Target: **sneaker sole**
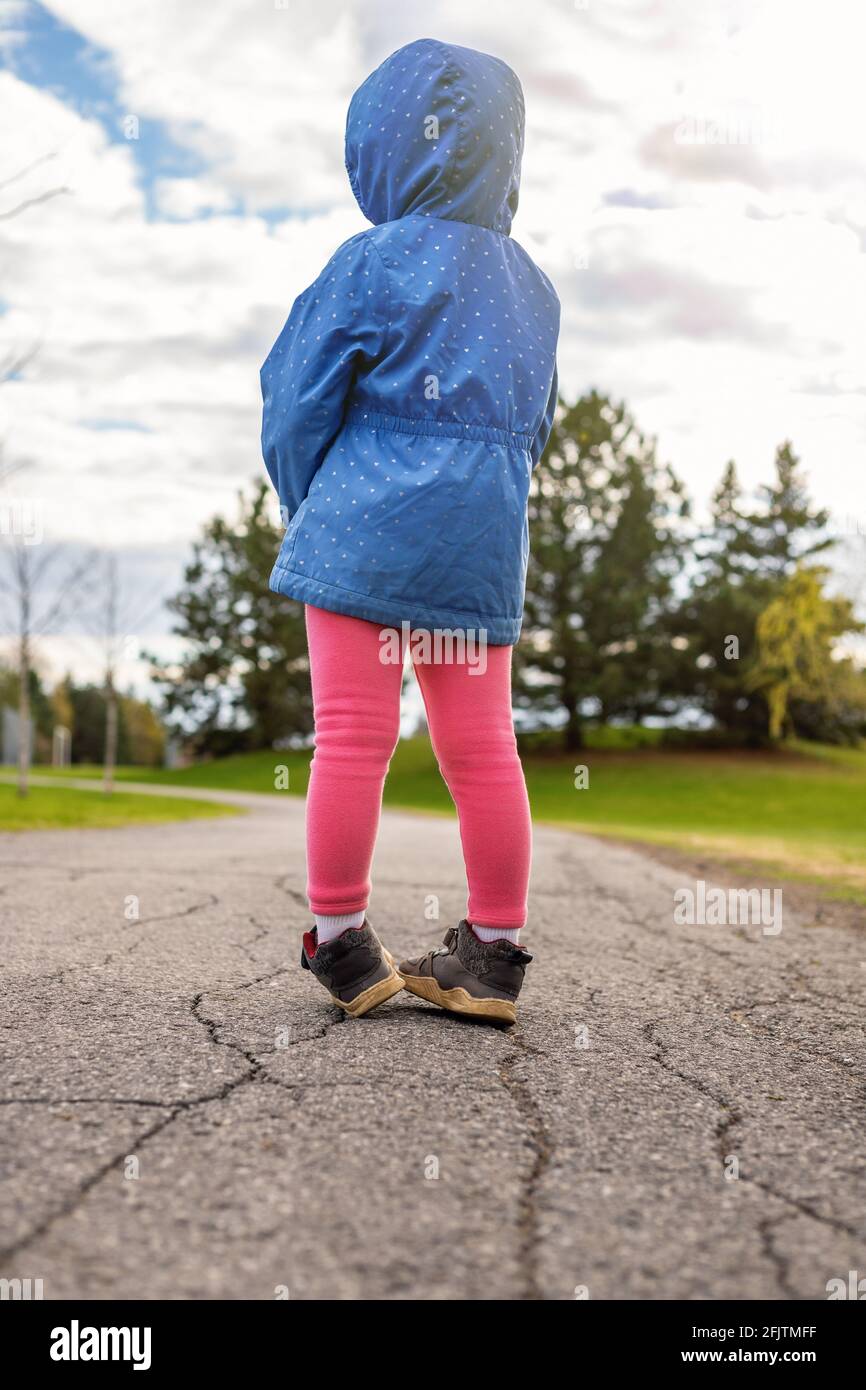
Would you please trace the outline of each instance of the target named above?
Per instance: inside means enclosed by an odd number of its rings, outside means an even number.
[[[516,1019],[516,1005],[511,1001],[495,998],[478,998],[471,995],[463,987],[456,987],[446,990],[442,990],[433,976],[403,976],[404,987],[411,993],[451,1012],[515,1023]]]
[[[392,970],[390,975],[366,989],[353,1000],[348,1003],[331,994],[332,1001],[344,1010],[350,1017],[357,1018],[366,1014],[402,990],[404,983],[403,977],[394,969],[394,959],[387,950],[383,950],[383,956]]]

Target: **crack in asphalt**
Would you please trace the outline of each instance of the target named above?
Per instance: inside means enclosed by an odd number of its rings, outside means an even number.
[[[113,1155],[78,1183],[76,1187],[60,1205],[40,1220],[18,1239],[0,1250],[0,1261],[11,1260],[20,1254],[34,1241],[51,1229],[58,1221],[72,1214],[85,1199],[89,1192],[106,1176],[120,1165],[129,1154],[132,1144],[127,1144],[122,1152]],[[136,1151],[169,1126],[181,1111],[180,1106],[161,1118],[134,1139]]]
[[[0,1098],[0,1106],[25,1105],[39,1105],[52,1106],[94,1104],[103,1104],[151,1107],[169,1109],[178,1102],[171,1101],[167,1102],[144,1098],[125,1098],[106,1096],[64,1097],[37,1097],[24,1096],[16,1097]]]
[[[745,1180],[751,1183],[770,1196],[787,1205],[800,1214],[828,1228],[847,1235],[855,1240],[862,1241],[864,1237],[864,1231],[841,1219],[822,1213],[808,1202],[781,1191],[762,1179],[747,1176]]]
[[[540,1241],[539,1200],[540,1187],[552,1156],[553,1144],[540,1107],[529,1084],[515,1074],[516,1065],[535,1054],[518,1027],[509,1031],[509,1039],[513,1045],[512,1051],[499,1065],[499,1077],[514,1103],[527,1136],[528,1145],[532,1152],[532,1161],[523,1182],[517,1211],[518,1258],[523,1287],[522,1298],[527,1301],[543,1300],[539,1268]]]
[[[671,1075],[714,1102],[724,1113],[717,1123],[714,1134],[717,1157],[723,1168],[729,1155],[725,1153],[731,1132],[743,1121],[744,1115],[731,1100],[715,1091],[700,1079],[683,1072],[672,1063],[668,1057],[669,1047],[657,1036],[658,1020],[644,1025],[644,1036],[654,1049],[653,1060]],[[749,1184],[796,1212],[826,1227],[861,1240],[864,1233],[849,1223],[821,1212],[805,1200],[794,1197],[755,1175],[740,1173],[737,1180]],[[791,1219],[791,1213],[783,1214],[774,1218],[761,1217],[756,1226],[764,1251],[774,1268],[779,1286],[786,1297],[806,1297],[793,1290],[790,1281],[790,1262],[772,1244],[772,1232],[782,1221]]]
[[[259,1031],[254,1025],[247,1038],[235,1034],[244,1030],[243,1009],[233,1010],[228,1000],[289,973],[292,967],[284,964],[225,988],[202,989],[185,1002],[196,1027],[190,1027],[191,1047],[220,1047],[236,1054],[237,1063],[225,1068],[233,1074],[214,1091],[173,1100],[102,1096],[55,1097],[27,1096],[0,1099],[0,1105],[62,1106],[113,1105],[155,1111],[154,1116],[141,1115],[142,1134],[127,1141],[125,1149],[83,1177],[56,1207],[0,1254],[2,1260],[16,1255],[80,1206],[97,1185],[119,1167],[130,1152],[138,1152],[189,1111],[224,1101],[243,1086],[276,1086],[298,1101],[313,1083],[285,1078],[271,1074],[269,1064],[279,1052],[326,1038],[332,1028],[347,1021],[341,1009],[322,1010],[321,1023],[303,1014],[296,1029],[289,1005],[290,1039],[284,1046],[258,1044]],[[510,1047],[504,1056],[498,1049],[492,1069],[516,1111],[517,1136],[529,1157],[520,1156],[516,1230],[522,1299],[533,1301],[543,1299],[544,1271],[540,1263],[545,1249],[542,1228],[544,1184],[553,1161],[554,1140],[535,1079],[536,1065],[526,1072],[524,1064],[547,1054],[528,1042],[521,1030],[514,1028],[505,1033]],[[750,1017],[759,1007],[790,1004],[790,1000],[760,999],[724,1009],[723,1000],[736,990],[740,971],[756,958],[740,945],[730,951],[699,938],[678,934],[661,911],[647,910],[645,896],[628,900],[590,880],[586,893],[616,906],[620,927],[633,929],[627,945],[635,947],[634,957],[639,963],[653,948],[648,938],[666,942],[670,950],[657,952],[666,964],[658,970],[689,977],[695,987],[717,988],[724,971],[681,951],[683,946],[714,955],[738,971],[715,1004],[720,1014],[758,1038],[773,1035],[772,1028]],[[754,1216],[750,1224],[758,1241],[761,1258],[773,1272],[778,1289],[785,1298],[800,1299],[790,1260],[785,1256],[786,1226],[800,1216],[858,1240],[865,1234],[850,1223],[821,1213],[808,1198],[791,1197],[762,1179],[744,1173],[740,1178],[779,1204],[782,1210]],[[711,1135],[716,1159],[724,1165],[738,1128],[748,1116],[710,1079],[690,1075],[677,1067],[673,1045],[662,1037],[664,1018],[643,1025],[643,1037],[652,1049],[648,1060],[716,1107]],[[102,966],[127,957],[148,939],[134,927],[181,919],[218,904],[219,898],[211,893],[209,899],[176,911],[123,924],[123,943],[103,957]],[[785,987],[783,981],[769,976],[799,976],[811,999],[831,1001],[838,1015],[844,1003],[854,1009],[856,1000],[813,988],[801,973],[805,967],[778,956],[761,989],[768,994]],[[251,927],[253,934],[227,944],[243,953],[260,971],[266,962],[256,960],[258,946],[278,927],[268,927],[251,915],[239,915],[241,934]],[[283,874],[270,885],[307,911],[307,899],[300,890],[287,886],[294,876]],[[101,967],[74,963],[39,981],[61,981]],[[587,991],[589,1005],[600,1009],[604,989],[596,987]],[[793,1056],[817,1056],[795,1041]],[[755,948],[761,944],[740,932],[737,940]],[[103,871],[81,869],[74,878]],[[732,1017],[739,1009],[745,1021]],[[20,866],[32,872],[35,863]]]
[[[52,973],[35,975],[31,978],[40,984],[65,983],[67,976],[84,972],[92,972],[107,967],[114,959],[125,959],[139,949],[144,940],[140,938],[132,941],[122,949],[111,949],[99,962],[75,962],[62,966]],[[126,922],[118,929],[126,933],[131,932],[133,928],[151,924],[155,922],[165,922],[183,919],[204,908],[218,905],[220,899],[211,893],[206,901],[194,904],[176,912]],[[82,941],[83,937],[76,937],[75,940]]]
[[[194,1019],[205,1028],[210,1040],[215,1046],[222,1047],[235,1052],[247,1061],[249,1069],[242,1080],[251,1080],[261,1069],[262,1064],[257,1054],[230,1038],[224,1038],[220,1036],[220,1030],[223,1026],[217,1020],[204,1016],[201,1011],[201,1005],[206,992],[199,992],[193,999],[190,1007],[190,1011]]]
[[[803,1056],[830,1063],[849,1074],[855,1066],[854,1058],[847,1059],[830,1052],[809,1046],[796,1038],[780,1038],[776,1030],[768,1024],[755,1021],[749,1016],[759,1008],[781,1007],[792,1004],[793,1000],[782,998],[767,1000],[757,1000],[751,1003],[740,1003],[729,1006],[725,1012],[730,1021],[755,1035],[763,1035],[779,1045],[792,1049]],[[851,1026],[846,1022],[836,1021],[822,1018],[822,1025],[831,1027],[835,1031],[842,1031]],[[802,1020],[794,1019],[796,1023]]]
[[[168,1112],[80,1181],[64,1201],[15,1241],[0,1250],[0,1262],[12,1259],[61,1220],[73,1213],[97,1184],[123,1162],[132,1148],[138,1152],[184,1114],[199,1107],[221,1102],[241,1087],[250,1084],[266,1084],[275,1086],[296,1098],[301,1086],[295,1086],[267,1072],[261,1058],[287,1049],[272,1047],[256,1052],[224,1034],[225,1025],[202,1012],[202,1003],[211,991],[201,991],[194,996],[189,1007],[190,1014],[205,1031],[211,1044],[237,1053],[246,1063],[246,1068],[240,1075],[228,1080],[215,1090],[198,1096],[162,1101],[147,1099],[98,1097],[62,1098],[23,1097],[0,1100],[0,1104],[71,1105],[104,1103],[162,1109]],[[335,1009],[316,1032],[292,1039],[287,1046],[292,1047],[324,1037],[334,1026],[345,1021],[345,1014]],[[285,972],[285,967],[255,981],[244,982],[228,991],[229,995]]]
[[[652,1020],[644,1025],[642,1030],[646,1041],[655,1049],[653,1060],[671,1074],[712,1101],[727,1112],[732,1112],[734,1108],[727,1098],[720,1095],[702,1080],[682,1072],[668,1059],[669,1047],[657,1034],[659,1020]]]
[[[793,976],[798,986],[813,998],[833,1004],[837,1007],[841,1004],[851,1004],[853,1016],[862,1023],[863,1014],[862,1001],[858,998],[850,998],[816,988],[802,972],[798,963],[794,962],[788,966],[788,973]]]
[[[791,1282],[791,1262],[777,1246],[773,1237],[777,1228],[793,1218],[789,1213],[782,1213],[773,1217],[764,1217],[759,1220],[756,1228],[760,1239],[762,1255],[774,1269],[778,1286],[785,1297],[792,1300],[799,1300],[803,1297]]]
[[[201,1106],[225,1100],[232,1092],[254,1080],[263,1066],[256,1055],[232,1041],[227,1041],[219,1036],[220,1024],[215,1020],[207,1017],[200,1011],[204,993],[200,992],[193,999],[190,1006],[190,1014],[206,1031],[212,1044],[236,1051],[247,1061],[247,1069],[238,1076],[228,1080],[215,1091],[198,1096],[163,1102],[138,1102],[142,1104],[156,1104],[169,1112],[125,1145],[122,1152],[116,1153],[81,1180],[62,1203],[11,1244],[0,1249],[0,1261],[10,1260],[24,1251],[30,1244],[48,1231],[59,1221],[73,1213],[97,1184],[124,1161],[132,1147],[138,1152],[182,1115]],[[70,1104],[74,1102],[66,1100],[59,1103]]]
[[[729,1154],[729,1137],[743,1119],[742,1112],[726,1097],[718,1093],[701,1080],[683,1072],[673,1064],[668,1055],[668,1045],[657,1035],[658,1021],[652,1021],[643,1026],[644,1036],[654,1050],[653,1060],[669,1074],[710,1100],[723,1112],[719,1117],[713,1133],[716,1156],[724,1174]],[[788,1282],[789,1264],[772,1243],[771,1231],[784,1217],[778,1216],[774,1218],[761,1217],[756,1225],[763,1255],[773,1269],[777,1284],[784,1295],[790,1297]],[[751,1182],[756,1186],[761,1186],[747,1175],[740,1173],[737,1181]]]
[[[259,984],[268,983],[284,975],[290,973],[291,967],[286,966],[278,967],[271,971],[235,986],[232,992],[237,993],[254,987]]]
[[[249,939],[232,943],[235,948],[243,952],[249,960],[255,961],[254,947],[271,933],[272,928],[259,922],[253,915],[249,915],[249,923],[255,929],[254,933]]]
[[[648,935],[669,943],[676,939],[677,944],[683,944],[696,950],[703,951],[729,962],[744,966],[750,963],[735,953],[725,950],[699,938],[684,936],[673,938],[669,929],[650,925],[658,922],[658,914],[651,912],[637,913],[633,904],[604,885],[595,882],[585,888],[586,893],[616,908],[625,915],[623,919],[626,925],[635,926]],[[734,933],[737,937],[748,944],[756,944],[740,929]],[[671,926],[673,926],[673,901],[671,911]]]
[[[288,886],[288,880],[291,876],[287,874],[281,874],[273,881],[276,888],[304,908],[305,912],[309,912],[308,900],[305,894],[299,890]]]
[[[213,907],[219,905],[219,898],[213,894],[208,894],[207,898],[201,902],[195,903],[184,909],[171,913],[133,919],[129,924],[129,928],[145,926],[157,922],[180,920],[208,907]]]

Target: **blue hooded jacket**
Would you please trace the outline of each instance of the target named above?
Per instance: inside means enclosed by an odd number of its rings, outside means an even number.
[[[264,459],[288,523],[270,588],[318,607],[388,625],[484,631],[490,644],[514,644],[520,633],[528,551],[527,498],[531,473],[547,442],[556,402],[555,356],[559,322],[559,301],[549,281],[508,233],[517,206],[524,125],[523,93],[514,71],[496,57],[430,40],[419,40],[391,54],[362,85],[351,100],[346,127],[346,166],[359,206],[374,226],[344,242],[312,286],[301,294],[262,369]]]

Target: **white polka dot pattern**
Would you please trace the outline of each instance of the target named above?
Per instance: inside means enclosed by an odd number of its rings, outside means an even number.
[[[263,456],[290,521],[271,581],[272,588],[320,607],[381,622],[485,629],[491,643],[512,643],[519,636],[528,549],[526,505],[530,474],[549,433],[556,396],[555,354],[560,310],[553,287],[508,233],[516,204],[523,136],[523,98],[515,75],[496,58],[424,40],[392,55],[354,95],[347,125],[347,167],[362,209],[377,225],[342,245],[313,285],[299,297],[263,368]]]

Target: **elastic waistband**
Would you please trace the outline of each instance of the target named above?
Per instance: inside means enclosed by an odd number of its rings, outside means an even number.
[[[386,413],[373,412],[359,406],[351,406],[346,413],[345,425],[385,430],[412,435],[437,436],[502,444],[529,450],[533,441],[533,434],[488,426],[476,425],[450,420],[444,421],[428,418],[414,418],[400,417]]]

